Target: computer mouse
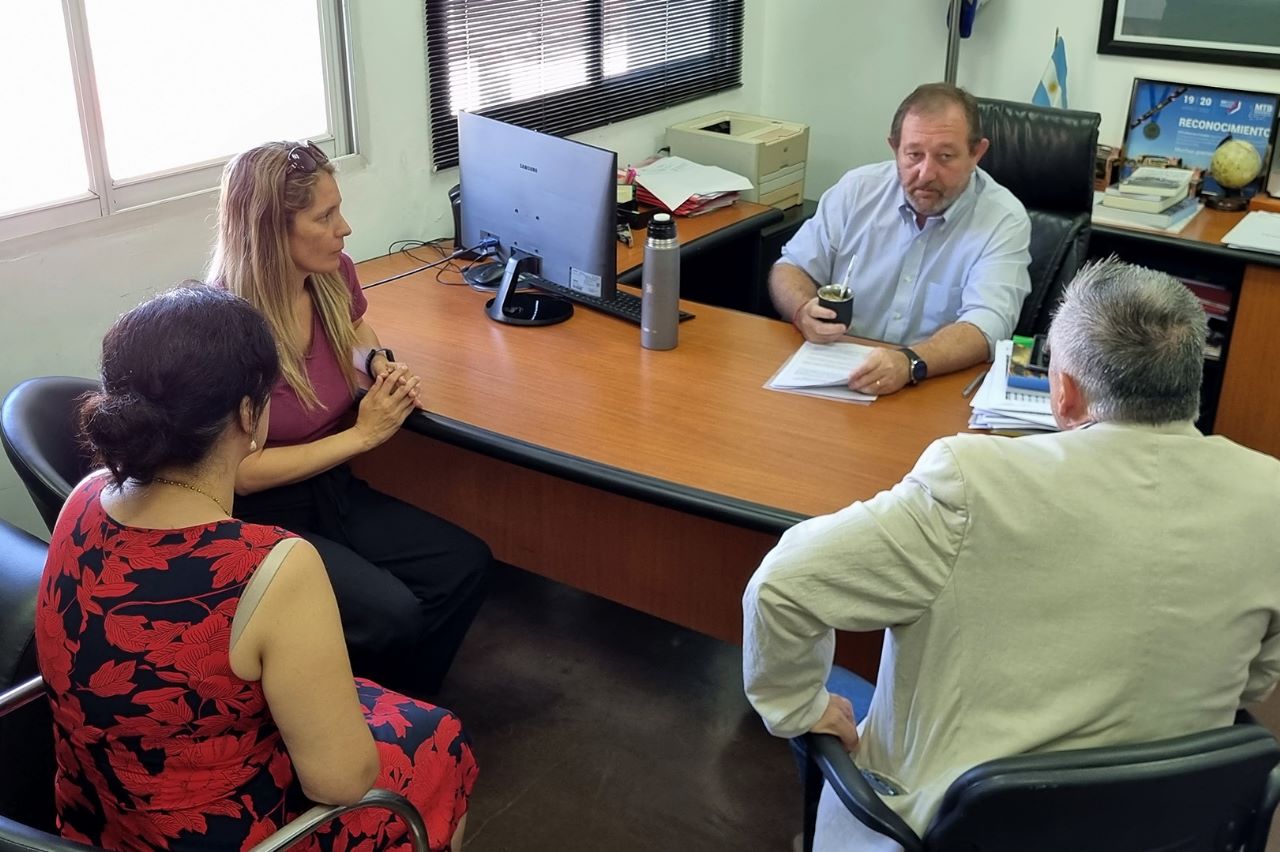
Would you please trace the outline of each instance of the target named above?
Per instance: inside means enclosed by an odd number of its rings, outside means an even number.
[[[500,285],[504,272],[504,265],[500,263],[486,263],[472,266],[467,269],[464,276],[468,283],[474,286],[491,287],[495,288]]]

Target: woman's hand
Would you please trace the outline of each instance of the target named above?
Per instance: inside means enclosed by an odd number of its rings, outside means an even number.
[[[374,350],[372,357],[369,361],[369,373],[372,378],[383,374],[397,366],[394,362],[388,360],[382,349]]]
[[[385,356],[377,354],[371,365],[373,369],[373,375],[388,375],[399,368],[408,371],[399,381],[406,382],[411,379],[421,382],[419,377],[410,371],[408,365],[402,362],[394,362],[386,360]],[[418,386],[416,382],[411,391],[415,406],[421,410],[425,410],[425,406],[421,400]]]
[[[409,373],[407,365],[397,364],[385,372],[379,374],[360,403],[355,428],[361,435],[368,450],[387,441],[400,427],[417,402],[417,388],[421,381],[419,377]]]

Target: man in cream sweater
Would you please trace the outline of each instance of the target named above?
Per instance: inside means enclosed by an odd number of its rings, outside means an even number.
[[[759,567],[744,596],[744,677],[747,695],[771,732],[785,738],[816,730],[840,736],[862,767],[878,773],[905,792],[885,800],[923,835],[951,781],[976,763],[1016,754],[1142,742],[1230,725],[1239,706],[1264,698],[1280,675],[1280,461],[1196,430],[1206,320],[1196,300],[1177,280],[1110,259],[1084,268],[1069,287],[1050,331],[1052,408],[1062,432],[1017,439],[963,434],[934,442],[903,481],[872,499],[792,527]],[[849,701],[826,690],[836,629],[860,631],[888,628],[870,711],[856,728]],[[827,788],[820,802],[816,850],[898,849],[854,820]]]

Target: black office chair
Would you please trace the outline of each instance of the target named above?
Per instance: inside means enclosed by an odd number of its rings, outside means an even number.
[[[969,770],[952,783],[923,839],[877,795],[835,736],[806,734],[810,764],[806,772],[806,799],[818,796],[824,779],[859,822],[899,843],[906,852],[1022,852],[1031,848],[1041,852],[1125,852],[1195,850],[1262,852],[1280,795],[1280,745],[1267,729],[1249,721],[1235,726],[1143,744],[1024,755],[990,761]],[[814,820],[806,817],[805,850],[812,850]]]
[[[98,382],[82,378],[57,376],[34,378],[19,384],[7,395],[0,410],[0,441],[47,527],[52,531],[61,508],[72,489],[91,469],[91,456],[81,442],[77,430],[78,399],[84,394],[99,389]]]
[[[0,815],[20,815],[24,822],[49,832],[55,831],[53,788],[54,758],[51,744],[52,717],[47,702],[39,702],[7,715],[0,715]],[[34,536],[0,520],[0,692],[14,684],[27,680],[38,672],[34,644],[34,617],[36,597],[45,559],[46,545]],[[32,783],[32,779],[48,779],[48,783]],[[12,771],[10,767],[24,767],[21,773]]]
[[[1032,222],[1030,274],[1032,289],[1024,305],[1014,333],[1030,335],[1046,331],[1063,289],[1087,258],[1093,191],[1093,177],[1100,116],[1096,113],[1035,106],[1031,104],[979,98],[978,103],[983,134],[991,143],[979,166],[1022,201]]]
[[[58,836],[54,820],[54,762],[51,714],[36,662],[34,643],[34,610],[47,547],[44,543],[0,519],[0,852],[100,852],[94,848]],[[374,788],[352,806],[314,806],[252,848],[251,852],[273,852],[292,846],[343,813],[369,806],[389,809],[405,820],[414,852],[427,852],[427,834],[420,814],[406,798],[390,791]]]

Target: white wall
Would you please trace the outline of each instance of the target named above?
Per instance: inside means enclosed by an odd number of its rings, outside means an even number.
[[[861,0],[773,0],[766,5],[764,72],[762,111],[771,117],[809,124],[810,145],[806,171],[806,197],[816,198],[851,167],[888,158],[890,154],[885,138],[895,107],[917,84],[943,78],[946,46],[945,4],[937,0],[898,0],[891,4]],[[997,5],[1009,5],[1016,0],[997,0]]]
[[[0,391],[6,392],[26,377],[55,374],[95,376],[101,337],[114,318],[153,292],[202,273],[213,235],[215,195],[207,194],[0,244],[0,296],[5,326],[4,358],[0,358]],[[457,180],[456,168],[433,174],[430,165],[422,0],[382,0],[352,3],[362,150],[368,163],[340,175],[345,211],[355,230],[347,247],[356,260],[383,254],[391,241],[403,238],[428,239],[452,234],[452,221],[445,193]],[[748,0],[742,88],[584,134],[577,138],[618,151],[621,162],[637,161],[660,147],[666,125],[719,109],[759,112],[762,45],[762,0]],[[0,463],[0,517],[43,535],[44,527],[7,461]]]
[[[814,199],[848,168],[889,157],[885,136],[896,104],[916,85],[944,77],[946,48],[945,5],[941,0],[898,0],[891,11],[873,12],[871,0],[782,0],[767,3],[762,110],[772,117],[805,122],[812,127],[805,195]],[[1280,70],[1261,69],[1101,55],[1096,53],[1102,0],[995,0],[980,10],[972,37],[961,41],[957,82],[979,96],[1029,101],[1049,59],[1056,29],[1061,31],[1067,47],[1069,107],[1101,113],[1100,142],[1119,145],[1132,82],[1135,76],[1266,91],[1280,92]]]
[[[1074,0],[1070,3],[997,0],[981,10],[972,38],[962,41],[957,82],[977,95],[1015,100],[1029,100],[1050,57],[1056,28],[1061,32],[1067,48],[1069,108],[1095,111],[1102,115],[1100,143],[1120,145],[1133,78],[1138,77],[1280,93],[1280,70],[1149,59],[1097,54],[1102,0]]]

